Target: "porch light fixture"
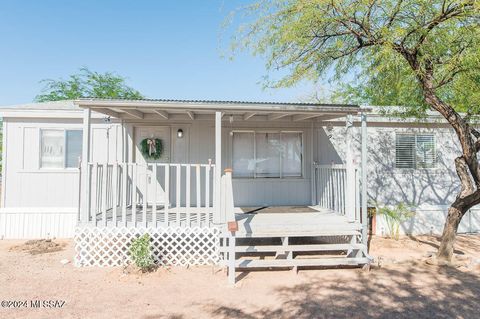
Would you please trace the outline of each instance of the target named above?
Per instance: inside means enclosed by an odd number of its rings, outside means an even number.
[[[183,135],[184,133],[182,129],[178,129],[177,132],[177,137],[179,138],[183,138]]]

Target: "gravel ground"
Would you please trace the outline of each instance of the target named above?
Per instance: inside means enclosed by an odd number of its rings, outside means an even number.
[[[413,238],[405,237],[398,241],[373,237],[370,253],[377,259],[370,271],[359,269],[329,269],[303,270],[296,274],[291,271],[260,271],[238,274],[239,280],[235,288],[228,286],[225,271],[214,267],[205,267],[161,269],[153,273],[146,274],[132,273],[126,274],[120,268],[75,268],[71,262],[63,265],[62,260],[72,260],[73,248],[71,241],[56,240],[63,250],[34,254],[20,247],[26,242],[6,240],[0,241],[0,301],[22,301],[21,308],[13,308],[11,303],[2,303],[0,318],[249,318],[463,318],[478,318],[480,311],[480,235],[464,235],[459,237],[457,244],[457,267],[442,267],[426,265],[425,259],[438,245],[438,240],[434,237],[425,236]],[[41,303],[39,308],[32,307],[31,300],[58,301]],[[27,307],[22,304],[26,299]]]

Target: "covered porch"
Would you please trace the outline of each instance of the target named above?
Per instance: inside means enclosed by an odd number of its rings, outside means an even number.
[[[236,253],[224,247],[235,247],[235,238],[295,237],[304,236],[346,236],[355,237],[355,243],[363,243],[366,239],[366,187],[360,187],[366,184],[366,115],[358,106],[284,103],[257,103],[235,102],[147,100],[135,101],[86,99],[75,102],[84,109],[84,118],[79,219],[78,228],[178,229],[218,229],[218,261],[228,262],[232,274]],[[251,136],[267,137],[272,146],[288,137],[301,147],[301,152],[296,153],[298,173],[282,170],[284,146],[279,144],[279,175],[272,175],[268,169],[258,167],[272,160],[253,157],[253,174],[246,176],[225,169],[235,166],[236,154],[233,150],[232,140],[237,132]],[[92,112],[104,114],[106,121],[115,121],[122,130],[121,142],[117,146],[118,157],[115,161],[97,162],[92,156],[91,147],[92,135],[91,124]],[[314,152],[321,152],[322,145],[314,139],[314,131],[332,124],[343,126],[345,130],[345,149],[343,163],[316,163]],[[156,160],[145,160],[138,151],[138,127],[154,127],[153,132],[170,132],[163,137],[167,155]],[[353,141],[355,137],[353,131],[355,124],[362,133],[356,139],[361,141],[361,167],[354,159]],[[188,156],[180,157],[175,153],[183,144],[176,144],[182,133],[190,149]],[[267,206],[276,211],[245,211],[244,205]],[[253,139],[253,154],[258,153],[258,141]],[[263,187],[264,195],[257,198],[259,187]],[[303,196],[289,201],[295,192]],[[195,142],[196,135],[201,135],[205,139]]]

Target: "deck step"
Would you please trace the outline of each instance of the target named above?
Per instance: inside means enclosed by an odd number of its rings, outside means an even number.
[[[235,233],[235,237],[240,238],[266,238],[271,237],[275,238],[280,237],[306,237],[329,236],[342,236],[361,235],[361,232],[357,230],[347,229],[343,230],[339,229],[333,230],[320,230],[308,231],[288,230],[270,231],[266,230],[249,232],[244,232],[240,231]]]
[[[235,246],[235,252],[251,253],[262,252],[303,252],[326,251],[339,251],[353,249],[364,249],[366,245],[360,244],[320,244],[298,245],[255,245]],[[229,252],[229,246],[223,246],[219,248],[221,252]]]
[[[336,266],[353,265],[357,265],[368,264],[369,262],[368,258],[364,257],[359,258],[328,258],[306,259],[262,259],[264,260],[256,259],[244,259],[236,260],[235,265],[236,268],[260,268],[283,267],[308,266]]]

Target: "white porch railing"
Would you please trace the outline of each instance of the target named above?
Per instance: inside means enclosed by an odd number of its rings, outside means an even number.
[[[359,222],[360,218],[359,191],[359,176],[357,167],[354,171],[355,177],[354,176],[355,190],[354,194],[347,194],[347,181],[347,169],[346,165],[340,164],[323,165],[315,164],[314,167],[314,192],[316,204],[323,208],[345,215],[350,214],[354,215],[354,220]],[[353,211],[347,213],[347,200],[353,201]]]
[[[87,209],[80,214],[88,214],[79,219],[96,225],[131,226],[143,225],[147,226],[170,226],[175,225],[182,226],[209,225],[213,217],[214,171],[214,164],[185,164],[151,163],[144,165],[133,163],[89,163],[87,167],[89,183],[83,187],[89,197],[89,204]]]

